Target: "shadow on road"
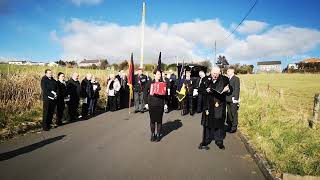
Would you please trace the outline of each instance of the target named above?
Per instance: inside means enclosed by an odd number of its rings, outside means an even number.
[[[47,139],[30,145],[20,148],[7,152],[3,153],[0,154],[0,161],[2,161],[10,159],[23,154],[28,153],[35,150],[40,148],[44,146],[52,143],[56,141],[58,141],[64,138],[65,136],[66,135],[63,135],[59,136]]]
[[[162,138],[163,138],[169,134],[173,131],[178,129],[183,126],[183,125],[180,119],[175,119],[177,120],[167,122],[162,125]]]

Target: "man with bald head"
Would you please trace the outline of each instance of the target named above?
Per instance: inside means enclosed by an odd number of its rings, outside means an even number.
[[[82,100],[83,98],[82,109],[81,114],[83,119],[87,119],[88,114],[89,110],[89,103],[91,100],[93,93],[93,87],[91,83],[92,74],[88,73],[85,78],[82,80],[81,85],[81,90],[80,92]]]
[[[221,149],[225,149],[223,142],[225,136],[224,125],[225,120],[226,116],[226,96],[231,93],[232,89],[229,86],[229,79],[221,74],[221,71],[219,67],[213,67],[210,75],[207,79],[205,83],[204,106],[202,115],[201,124],[203,127],[203,134],[202,141],[199,146],[199,149],[204,149],[208,150],[209,149],[208,145],[214,140],[216,145]]]
[[[79,108],[80,95],[80,91],[79,74],[77,73],[73,73],[71,78],[68,82],[67,80],[67,95],[71,96],[70,97],[69,101],[67,102],[68,108],[69,120],[72,122],[78,120],[79,116],[78,108]]]

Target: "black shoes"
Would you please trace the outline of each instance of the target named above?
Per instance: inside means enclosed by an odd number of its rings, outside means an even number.
[[[222,144],[224,143],[220,141],[216,141],[215,143],[219,148],[220,149],[224,150],[225,148],[226,147]]]
[[[208,146],[203,144],[204,143],[200,143],[198,147],[198,149],[203,150],[201,149],[208,150],[209,150],[209,147]]]
[[[159,134],[154,134],[154,132],[151,136],[151,137],[150,141],[153,142],[159,142],[161,139],[161,135]]]
[[[157,134],[156,138],[156,142],[159,142],[161,139],[161,135],[159,134]]]
[[[153,142],[156,140],[156,137],[154,133],[151,135],[151,137],[150,141]]]
[[[51,129],[48,127],[43,127],[43,131],[49,131]]]
[[[234,133],[237,132],[237,129],[232,129],[228,132],[230,133]]]

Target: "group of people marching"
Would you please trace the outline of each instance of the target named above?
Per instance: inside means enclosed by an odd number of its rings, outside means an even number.
[[[214,140],[219,149],[224,149],[223,141],[226,131],[233,133],[237,131],[238,121],[238,116],[240,85],[239,78],[235,76],[235,68],[229,67],[226,75],[223,75],[219,67],[213,67],[210,74],[206,75],[204,71],[199,71],[199,77],[191,77],[191,71],[186,71],[178,78],[171,69],[167,75],[157,68],[154,72],[154,78],[143,74],[143,69],[139,68],[133,78],[133,86],[134,108],[135,113],[143,113],[149,110],[150,118],[151,141],[161,141],[162,121],[163,114],[173,110],[181,110],[181,115],[202,113],[201,124],[203,126],[202,141],[199,146],[199,149],[209,149],[208,145]],[[57,125],[61,125],[62,121],[65,104],[68,106],[68,112],[70,121],[74,121],[80,118],[87,118],[94,114],[101,89],[99,82],[96,81],[95,77],[89,74],[80,83],[78,74],[74,73],[70,80],[66,81],[63,73],[58,73],[57,82],[52,76],[52,71],[47,69],[44,76],[41,81],[41,86],[43,94],[43,130],[50,130],[53,115],[56,108]],[[118,75],[110,74],[107,80],[106,93],[107,98],[106,111],[115,111],[123,108],[127,108],[131,105],[129,95],[130,94],[127,76],[123,71],[119,71]],[[165,84],[165,94],[151,93],[153,86],[160,82]],[[82,99],[81,115],[79,115],[78,110],[80,103]]]

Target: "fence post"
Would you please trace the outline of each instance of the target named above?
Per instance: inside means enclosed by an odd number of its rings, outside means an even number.
[[[283,89],[280,89],[279,93],[279,97],[282,98],[283,98]]]
[[[270,84],[268,82],[267,86],[267,90],[268,92],[270,88]]]
[[[318,116],[320,105],[320,96],[318,92],[316,95],[315,93],[314,100],[313,115],[313,121],[315,122],[317,121],[319,116]]]

